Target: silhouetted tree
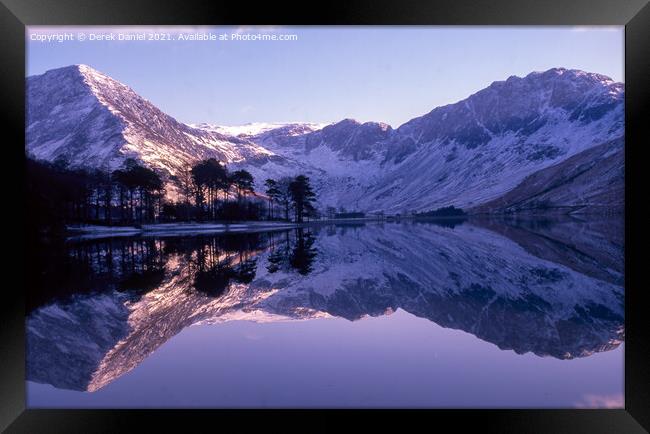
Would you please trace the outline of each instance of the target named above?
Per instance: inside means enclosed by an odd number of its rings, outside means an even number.
[[[259,203],[255,203],[254,197],[254,178],[247,170],[238,170],[229,174],[227,168],[214,158],[197,162],[191,169],[191,183],[196,207],[201,217],[207,217],[213,219],[239,220],[243,219],[258,220],[263,213]],[[236,203],[226,200],[233,189],[237,199]],[[223,201],[219,204],[219,192],[223,192]]]
[[[114,192],[114,187],[112,177],[109,171],[107,169],[100,172],[99,177],[99,188],[102,192],[101,199],[104,212],[104,220],[106,224],[112,224],[112,207]]]
[[[191,168],[187,168],[179,171],[176,175],[171,177],[172,181],[176,182],[179,187],[181,195],[183,200],[182,207],[177,207],[177,209],[182,208],[184,212],[176,217],[178,219],[190,220],[191,216],[191,201],[194,196],[194,185],[192,175]]]
[[[309,178],[303,175],[298,175],[289,185],[289,191],[295,214],[295,222],[303,222],[304,217],[313,207],[311,203],[315,201],[315,194],[312,189],[310,183]]]
[[[218,202],[218,195],[220,191],[224,193],[224,201],[231,184],[226,167],[214,158],[210,158],[199,162],[192,167],[191,171],[194,187],[196,200],[195,201],[196,206],[211,219],[215,219],[217,214]]]
[[[128,210],[127,222],[133,222],[137,221],[142,222],[155,220],[156,210],[156,204],[159,212],[163,195],[163,182],[160,176],[156,172],[141,165],[135,160],[131,159],[127,159],[122,168],[113,172],[111,177],[117,186],[119,192],[120,214],[124,219],[124,208]]]
[[[251,194],[254,192],[253,185],[253,177],[250,173],[245,170],[239,170],[232,173],[229,178],[230,179],[230,183],[234,188],[236,192],[238,202],[240,202],[243,196],[247,194]]]
[[[284,213],[284,219],[289,222],[289,213],[291,205],[291,196],[289,188],[293,178],[287,177],[282,177],[277,183],[278,192],[277,195],[277,201],[283,209]]]
[[[268,178],[265,182],[266,190],[265,192],[268,198],[268,205],[269,209],[268,213],[270,219],[273,219],[273,206],[276,201],[279,200],[280,190],[279,190],[277,181]]]

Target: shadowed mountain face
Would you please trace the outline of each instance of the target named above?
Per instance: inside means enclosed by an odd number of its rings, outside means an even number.
[[[611,223],[565,221],[469,221],[452,228],[431,223],[344,225],[268,233],[167,238],[123,238],[67,244],[60,264],[30,297],[34,302],[27,317],[27,379],[67,389],[95,391],[134,368],[161,345],[189,325],[248,319],[256,321],[324,320],[333,316],[356,320],[386,314],[401,309],[445,327],[463,330],[503,349],[563,359],[582,357],[617,347],[624,338],[623,246],[621,235]],[[74,285],[56,270],[77,270]]]
[[[624,187],[625,162],[623,138],[600,145],[584,151],[556,165],[543,169],[528,176],[515,188],[499,198],[484,204],[470,211],[481,213],[543,212],[570,213],[624,213]]]

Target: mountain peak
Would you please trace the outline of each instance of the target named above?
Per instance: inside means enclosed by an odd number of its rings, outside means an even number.
[[[44,74],[28,77],[27,82],[27,153],[34,158],[51,161],[63,157],[74,167],[106,167],[112,169],[119,167],[126,158],[134,158],[151,167],[173,175],[199,159],[216,158],[229,163],[248,159],[252,161],[268,158],[272,153],[246,140],[226,137],[221,134],[193,128],[175,120],[124,84],[87,65],[77,64],[48,71]]]
[[[117,167],[127,158],[135,158],[151,168],[175,175],[200,159],[215,158],[250,171],[256,179],[294,175],[300,171],[311,174],[324,204],[337,206],[358,203],[358,209],[387,211],[424,210],[450,205],[465,207],[491,200],[512,188],[527,175],[622,134],[624,126],[623,108],[624,86],[603,75],[564,68],[554,68],[496,82],[461,101],[437,108],[394,129],[382,122],[362,122],[349,118],[328,125],[269,123],[252,123],[236,127],[217,127],[205,124],[189,126],[175,120],[125,85],[87,65],[77,64],[27,78],[27,152],[31,157],[51,161],[63,156],[75,167]]]
[[[524,77],[512,76],[505,80],[494,82],[487,87],[454,104],[436,108],[426,115],[412,120],[401,126],[397,130],[405,131],[423,123],[432,124],[419,138],[421,142],[458,134],[459,128],[466,129],[466,144],[470,147],[489,141],[492,137],[509,132],[531,134],[545,124],[548,117],[566,116],[571,120],[581,120],[588,121],[597,120],[617,107],[622,107],[624,95],[624,85],[613,81],[610,77],[585,71],[558,67],[543,71],[532,72]]]
[[[100,75],[109,78],[108,76],[86,64],[74,64],[48,70],[42,74],[30,76],[29,75],[28,79],[33,79],[38,77],[49,76],[47,77],[58,76],[66,76],[78,74],[78,75],[85,76],[93,75],[98,76]]]
[[[361,125],[361,122],[357,121],[356,119],[350,118],[346,118],[336,123],[332,124],[332,126],[356,126]]]
[[[503,89],[510,86],[545,87],[552,83],[558,82],[567,83],[574,83],[576,87],[580,87],[584,90],[591,86],[602,87],[612,86],[622,88],[622,83],[617,83],[611,78],[601,74],[589,72],[577,69],[569,69],[562,67],[557,67],[542,71],[534,71],[522,77],[515,75],[510,76],[507,80],[494,81],[487,88],[477,92],[477,94],[485,91],[489,89]]]
[[[120,84],[120,85],[128,88],[129,87],[121,83],[104,73],[92,67],[85,64],[78,64],[74,65],[77,69],[81,75],[88,79],[109,81],[111,82]]]
[[[72,66],[83,72],[100,72],[86,64],[76,64]]]
[[[532,79],[537,77],[550,78],[559,78],[567,80],[587,80],[595,83],[598,82],[605,84],[612,84],[616,82],[611,77],[601,74],[586,71],[578,69],[569,69],[562,67],[558,67],[543,71],[535,71],[528,74],[525,78],[530,78]]]

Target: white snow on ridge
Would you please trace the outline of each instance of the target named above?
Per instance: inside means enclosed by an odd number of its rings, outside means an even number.
[[[294,122],[282,122],[272,123],[256,122],[254,123],[248,123],[243,125],[227,126],[207,123],[189,124],[191,127],[208,131],[212,131],[231,136],[246,136],[244,137],[254,136],[277,129],[289,126],[302,126],[309,129],[311,131],[316,131],[321,129],[328,124],[324,123]]]

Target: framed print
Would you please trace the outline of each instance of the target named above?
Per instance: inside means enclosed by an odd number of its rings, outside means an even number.
[[[16,218],[23,237],[6,250],[22,276],[8,267],[2,346],[2,428],[10,432],[117,432],[131,430],[133,421],[170,428],[209,423],[216,417],[286,425],[288,418],[307,416],[337,428],[336,416],[359,410],[378,426],[404,419],[498,432],[648,432],[648,343],[641,315],[648,307],[639,276],[643,254],[630,253],[640,246],[643,147],[647,136],[650,8],[645,2],[374,2],[325,3],[310,12],[276,4],[258,8],[203,2],[2,1],[2,88],[7,124],[7,175],[7,215]]]

